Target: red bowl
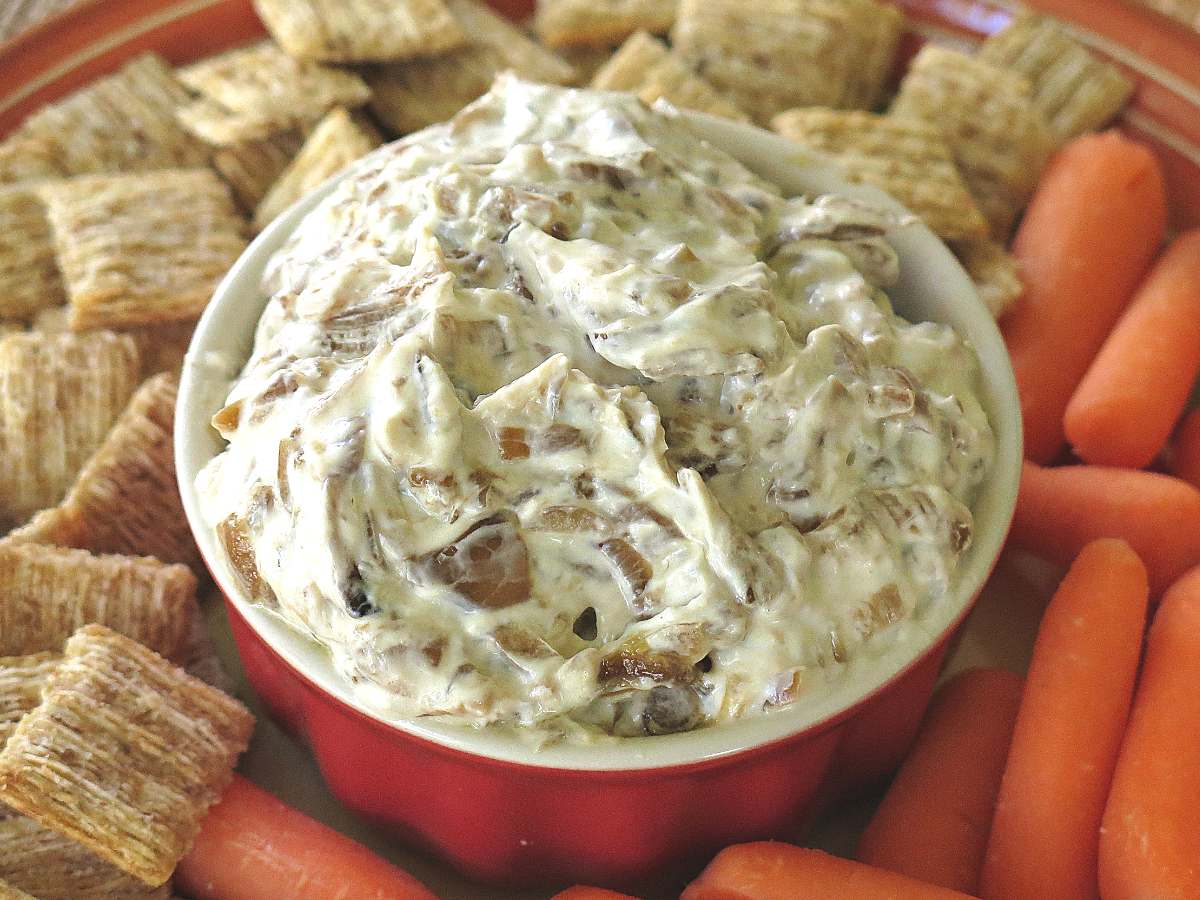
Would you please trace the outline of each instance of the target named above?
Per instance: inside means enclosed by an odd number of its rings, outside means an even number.
[[[846,677],[794,708],[685,734],[535,749],[519,738],[419,721],[392,721],[367,707],[334,671],[324,651],[241,594],[214,537],[199,513],[194,475],[223,445],[208,424],[250,349],[255,324],[266,301],[258,287],[265,261],[334,185],[330,182],[296,205],[260,235],[219,286],[196,331],[183,371],[176,424],[176,461],[182,496],[198,543],[224,595],[247,677],[273,715],[310,744],[332,792],[346,805],[442,856],[477,880],[509,883],[552,883],[575,879],[627,885],[667,869],[687,868],[731,841],[794,835],[829,800],[884,776],[899,761],[916,729],[952,634],[971,606],[1000,552],[1015,502],[1021,455],[1018,399],[1007,354],[996,326],[947,248],[922,226],[908,226],[893,237],[903,270],[892,299],[910,319],[952,323],[974,343],[983,363],[984,403],[997,433],[997,463],[975,506],[977,538],[963,563],[954,597],[905,628],[905,639],[853,662]],[[686,113],[691,126],[791,195],[833,190],[896,205],[874,189],[846,185],[814,157],[780,137],[747,125]]]

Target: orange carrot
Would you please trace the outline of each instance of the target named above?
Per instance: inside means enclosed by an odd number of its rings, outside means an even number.
[[[1131,700],[1141,646],[1147,602],[1146,571],[1134,551],[1123,541],[1104,539],[1085,546],[1049,604],[1038,633],[999,794],[981,879],[981,896],[987,900],[1091,900],[1097,896],[1097,864],[1101,818]]]
[[[1194,570],[1174,585],[1164,597],[1151,628],[1143,671],[1105,810],[1100,842],[1099,878],[1103,896],[1108,900],[1151,898],[1158,900],[1194,900],[1200,896],[1200,832],[1196,818],[1200,803],[1200,649],[1200,569]]]
[[[576,885],[554,895],[550,900],[637,900],[629,895],[601,888],[582,885]]]
[[[1100,537],[1116,537],[1127,541],[1142,558],[1148,570],[1152,592],[1157,596],[1189,568],[1200,562],[1200,490],[1172,476],[1140,471],[1086,466],[1043,468],[1026,462],[1023,469],[1015,515],[1010,535],[1011,544],[1066,566],[1085,544]]]
[[[1019,388],[1025,425],[1025,456],[1044,465],[1056,456],[1064,443],[1062,420],[1068,401],[1121,312],[1163,238],[1166,220],[1165,192],[1160,167],[1149,151],[1114,132],[1079,137],[1062,148],[1047,167],[1015,238],[1012,251],[1021,265],[1026,291],[1002,325]]]
[[[1173,439],[1169,456],[1169,469],[1176,476],[1200,488],[1200,408],[1185,416]]]
[[[175,875],[175,887],[194,900],[315,900],[436,900],[435,896],[412,876],[381,859],[364,846],[299,812],[245,779],[236,776],[219,803],[207,815],[192,850],[180,862]]]
[[[758,842],[728,847],[717,855],[696,880],[685,889],[680,900],[846,900],[965,900],[967,895],[941,887],[922,883],[906,876],[829,855],[818,850],[804,849],[786,843]]]
[[[1021,695],[1021,677],[1001,669],[973,669],[959,674],[936,693],[915,744],[862,837],[856,854],[861,862],[970,894],[976,893],[991,821]]]
[[[1091,464],[1143,468],[1160,453],[1182,412],[1200,369],[1200,230],[1193,230],[1177,238],[1155,265],[1087,371],[1066,408],[1063,426],[1076,455]]]

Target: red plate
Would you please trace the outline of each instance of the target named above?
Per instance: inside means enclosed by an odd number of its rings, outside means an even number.
[[[248,0],[88,0],[0,47],[0,136],[12,131],[32,111],[113,70],[141,51],[155,50],[175,64],[185,63],[261,37],[265,33]],[[1139,85],[1134,99],[1119,126],[1155,150],[1169,175],[1176,224],[1200,224],[1200,36],[1156,14],[1113,0],[1031,0],[1031,5],[1057,15],[1072,26],[1080,40],[1124,69]],[[924,39],[969,46],[1011,19],[1013,5],[995,0],[896,0],[908,13],[914,31],[906,45],[911,53]],[[980,627],[970,628],[959,658],[1021,666],[1029,647],[1014,643],[980,655],[976,637],[1000,630],[1027,638],[1036,620],[1041,591],[1014,581],[1013,567],[1002,562],[999,580],[1009,588],[990,586],[988,591],[1011,595],[1002,609],[985,598],[975,617]],[[319,787],[295,785],[294,781],[316,780],[309,760],[292,750],[289,757],[265,765],[261,746],[255,777],[291,801],[321,814],[340,828],[361,837],[370,833],[322,800],[311,800]],[[389,853],[450,897],[517,896],[473,888],[446,871],[402,851]],[[824,842],[844,852],[850,827],[826,832]],[[495,0],[495,5],[510,11],[527,11],[531,0]],[[280,737],[265,723],[259,741],[283,748]],[[387,845],[367,838],[376,848]]]

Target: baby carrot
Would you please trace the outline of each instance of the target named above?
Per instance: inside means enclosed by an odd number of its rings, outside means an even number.
[[[1131,700],[1141,646],[1147,602],[1146,572],[1136,554],[1124,541],[1104,539],[1085,546],[1049,604],[1038,632],[999,794],[981,878],[981,896],[987,900],[1089,900],[1097,896],[1097,864],[1101,819]]]
[[[637,900],[629,895],[601,888],[582,885],[577,885],[566,889],[554,895],[550,900]]]
[[[1043,465],[1056,457],[1064,442],[1062,420],[1068,401],[1121,312],[1163,238],[1167,216],[1162,171],[1149,151],[1114,132],[1078,137],[1056,154],[1044,173],[1013,243],[1013,252],[1021,265],[1026,292],[1001,324],[1017,378],[1025,427],[1025,455]]]
[[[236,776],[219,803],[210,810],[193,847],[176,868],[175,887],[193,900],[276,900],[281,897],[302,900],[436,900],[436,896],[407,873],[381,859],[365,847],[292,808],[249,781]]]
[[[1200,490],[1172,476],[1140,471],[1088,466],[1040,467],[1027,462],[1023,469],[1015,515],[1010,536],[1013,545],[1065,566],[1087,542],[1103,537],[1117,537],[1127,541],[1141,557],[1148,569],[1152,593],[1158,595],[1200,559]]]
[[[857,852],[859,861],[969,894],[976,893],[991,821],[1021,696],[1022,678],[1001,669],[973,669],[961,673],[936,693],[915,744],[862,837]]]
[[[1200,230],[1193,230],[1177,238],[1155,265],[1087,371],[1066,408],[1063,426],[1076,455],[1091,464],[1140,468],[1149,464],[1164,446],[1185,405],[1200,368]]]
[[[1126,734],[1122,743],[1104,817],[1100,843],[1099,880],[1105,900],[1152,898],[1156,900],[1193,900],[1200,897],[1200,829],[1195,821],[1200,804],[1200,653],[1200,568],[1187,574],[1166,593],[1151,627],[1144,666]]]
[[[1200,408],[1185,416],[1174,437],[1169,456],[1169,469],[1173,474],[1195,486],[1200,487]]]
[[[696,880],[685,889],[680,900],[846,900],[966,900],[968,895],[941,887],[922,883],[906,876],[829,855],[820,851],[774,842],[757,842],[728,847],[717,855]]]

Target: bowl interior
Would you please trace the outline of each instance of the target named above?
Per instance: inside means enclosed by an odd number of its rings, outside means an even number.
[[[335,671],[325,650],[275,615],[251,603],[239,592],[213,532],[201,519],[194,477],[224,445],[209,423],[251,351],[255,327],[266,301],[258,285],[267,261],[310,210],[329,194],[343,173],[306,196],[259,235],[221,282],[197,327],[183,367],[175,430],[176,466],[185,509],[197,541],[219,587],[264,640],[307,679],[346,704],[405,733],[461,751],[511,763],[583,770],[618,770],[656,768],[704,762],[811,730],[873,695],[933,647],[962,619],[998,557],[1013,513],[1022,455],[1019,404],[1009,359],[997,327],[975,293],[972,283],[943,244],[922,225],[911,225],[890,236],[901,260],[901,281],[891,293],[897,311],[912,321],[930,320],[951,324],[972,342],[980,358],[984,380],[982,400],[996,434],[996,463],[975,504],[975,541],[960,565],[954,598],[913,621],[906,638],[876,652],[863,652],[849,662],[845,676],[793,707],[714,728],[650,738],[627,738],[594,745],[561,745],[538,749],[519,737],[425,720],[394,720],[367,709]],[[835,191],[899,209],[897,202],[872,187],[846,185],[822,160],[787,140],[754,127],[699,114],[668,112],[790,195]]]

